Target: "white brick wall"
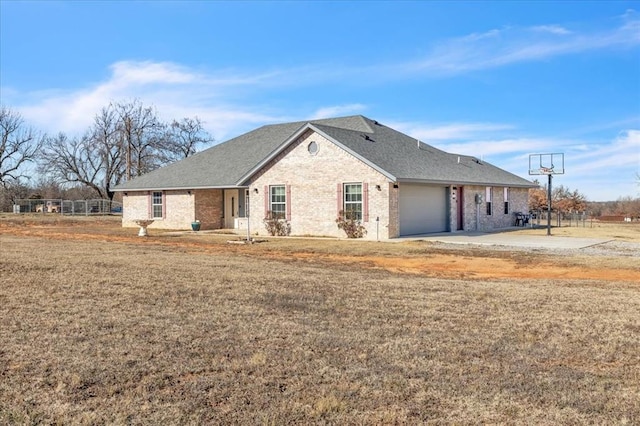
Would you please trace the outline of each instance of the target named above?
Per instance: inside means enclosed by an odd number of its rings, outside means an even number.
[[[390,237],[390,232],[396,232],[397,224],[390,224],[390,200],[389,193],[394,190],[386,177],[315,132],[309,131],[303,135],[255,176],[250,185],[250,217],[252,234],[267,235],[263,220],[265,213],[265,186],[274,185],[290,185],[291,191],[291,235],[308,235],[346,237],[345,233],[337,228],[335,221],[338,215],[337,184],[368,182],[369,194],[369,222],[363,223],[367,230],[366,239],[386,239]],[[307,148],[310,141],[315,141],[319,148],[317,154],[311,155]],[[375,187],[380,185],[380,191]],[[253,190],[258,188],[258,194]]]
[[[164,191],[165,197],[166,218],[154,218],[154,223],[148,227],[151,229],[191,229],[191,223],[195,218],[195,198],[193,192],[190,194],[186,191]],[[127,192],[127,195],[123,195],[123,227],[136,227],[135,220],[142,219],[149,219],[149,194],[146,190],[139,192]]]
[[[486,195],[486,186],[464,186],[464,230],[469,231],[473,230],[488,231],[513,226],[515,222],[515,212],[528,212],[528,188],[509,188],[509,214],[504,214],[504,195],[503,187],[493,187],[492,210],[492,214],[487,216],[485,193]],[[476,194],[481,194],[484,201],[478,208],[475,202],[475,198]],[[455,222],[453,222],[452,229],[455,229]]]

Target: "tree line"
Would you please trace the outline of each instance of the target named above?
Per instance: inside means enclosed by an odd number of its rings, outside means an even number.
[[[587,210],[588,204],[586,197],[577,190],[572,190],[562,185],[552,186],[551,200],[552,210],[570,213],[581,213]],[[534,183],[539,184],[538,188],[531,189],[529,192],[529,210],[532,211],[548,210],[548,189],[547,184],[540,185],[539,180],[534,180]]]
[[[113,102],[102,108],[95,116],[92,123],[81,136],[70,136],[63,132],[53,135],[43,134],[27,124],[18,112],[8,107],[0,106],[0,189],[3,194],[0,205],[19,198],[28,198],[29,189],[46,191],[50,194],[57,188],[57,198],[69,191],[84,195],[84,198],[101,198],[113,200],[115,194],[113,188],[119,184],[163,166],[194,154],[199,147],[213,142],[211,135],[204,129],[202,121],[197,117],[163,122],[154,107],[145,105],[137,99],[129,102]]]
[[[591,217],[612,216],[624,216],[636,218],[640,218],[640,197],[635,198],[630,196],[622,197],[615,201],[601,202],[588,201],[586,197],[577,190],[572,190],[564,185],[552,186],[551,203],[552,211],[564,213],[588,213]],[[548,189],[547,184],[540,185],[539,180],[534,180],[538,187],[529,190],[529,210],[533,212],[540,211],[546,211],[548,208]],[[640,174],[637,179],[640,188]]]

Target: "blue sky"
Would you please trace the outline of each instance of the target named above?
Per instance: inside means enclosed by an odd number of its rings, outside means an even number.
[[[277,122],[359,114],[370,117],[444,150],[476,156],[528,179],[528,154],[543,152],[564,152],[566,173],[553,181],[579,191],[595,202],[640,195],[636,174],[640,172],[640,1],[501,1],[381,2],[347,1],[289,2],[119,1],[24,1],[0,0],[0,102],[20,112],[30,125],[45,132],[79,135],[86,129],[99,109],[110,102],[137,99],[156,108],[163,119],[199,116],[218,143],[260,126]]]

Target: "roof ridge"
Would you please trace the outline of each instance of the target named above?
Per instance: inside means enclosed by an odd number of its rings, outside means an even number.
[[[315,125],[315,124],[346,130],[358,132],[375,133],[375,131],[371,125],[374,121],[362,115],[354,115],[350,116],[310,120],[307,123]]]

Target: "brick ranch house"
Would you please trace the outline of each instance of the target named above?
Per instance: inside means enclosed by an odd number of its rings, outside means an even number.
[[[263,220],[269,211],[277,213],[290,224],[291,235],[346,236],[334,222],[340,211],[351,211],[367,229],[366,239],[387,239],[403,236],[465,230],[490,230],[514,226],[515,212],[528,211],[528,189],[537,186],[529,181],[473,157],[448,153],[426,144],[371,119],[359,115],[346,117],[267,125],[120,185],[115,190],[123,193],[123,227],[134,227],[137,219],[155,219],[150,228],[191,229],[191,221],[200,220],[202,230],[227,228],[246,231],[249,223],[251,235],[268,235]]]

